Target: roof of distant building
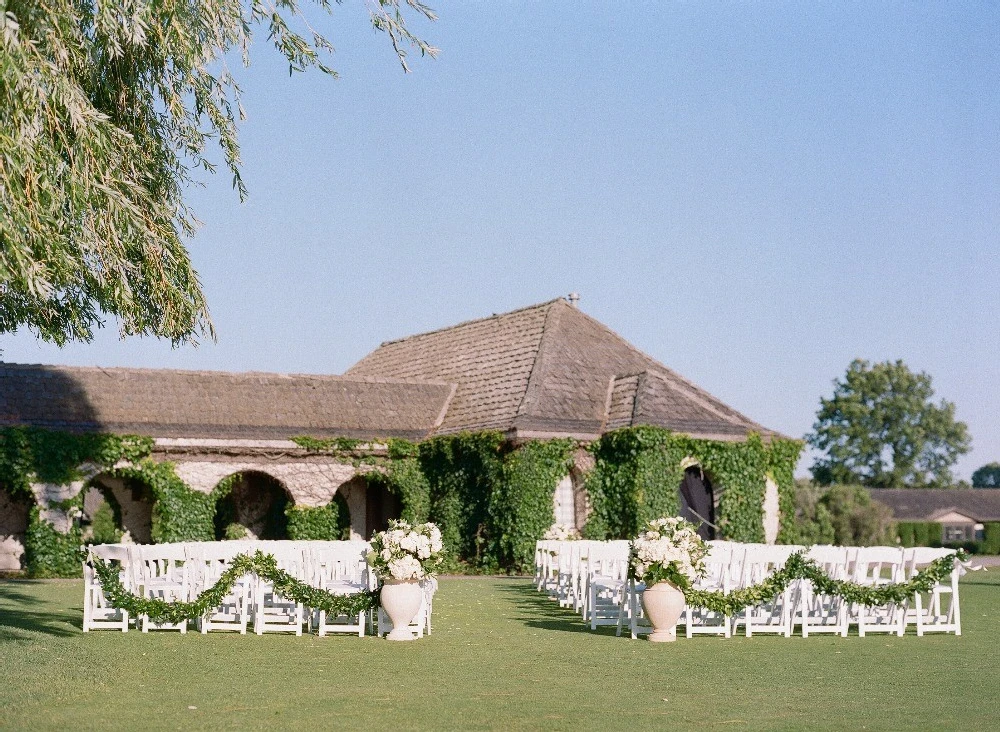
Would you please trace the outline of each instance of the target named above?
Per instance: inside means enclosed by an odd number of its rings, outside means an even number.
[[[891,508],[896,519],[906,521],[932,521],[953,512],[964,515],[978,522],[1000,521],[1000,489],[914,489],[869,489],[871,496]]]

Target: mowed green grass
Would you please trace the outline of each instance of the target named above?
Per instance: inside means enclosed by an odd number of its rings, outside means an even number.
[[[215,634],[80,632],[82,584],[75,581],[0,581],[0,728],[19,729],[560,729],[921,729],[996,729],[1000,719],[1000,572],[970,574],[962,583],[963,635],[837,637],[724,639],[706,636],[665,645],[614,637],[614,627],[593,634],[576,616],[536,593],[524,579],[443,578],[435,606],[433,636],[409,644],[372,638]]]

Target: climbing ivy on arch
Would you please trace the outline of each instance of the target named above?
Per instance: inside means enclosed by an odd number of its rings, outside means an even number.
[[[728,442],[697,439],[655,426],[637,426],[610,431],[589,446],[595,458],[595,467],[587,477],[586,486],[593,510],[583,533],[590,539],[633,538],[649,519],[678,513],[678,487],[683,477],[682,459],[693,457],[710,476],[715,490],[721,492],[716,519],[723,536],[734,541],[759,542],[765,538],[761,510],[763,503],[766,474],[772,474],[779,486],[779,496],[786,495],[781,507],[784,512],[792,472],[801,447],[801,442],[776,438],[765,444],[757,434],[750,434],[745,441]]]

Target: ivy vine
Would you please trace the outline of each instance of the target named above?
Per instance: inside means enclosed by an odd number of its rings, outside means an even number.
[[[584,530],[585,537],[595,539],[626,539],[634,537],[650,518],[678,513],[678,488],[683,477],[682,459],[692,457],[701,465],[720,494],[716,522],[725,538],[745,542],[762,542],[764,537],[761,508],[763,501],[766,475],[770,472],[779,484],[779,497],[792,490],[792,471],[802,444],[797,441],[773,439],[767,445],[754,433],[741,443],[697,439],[654,426],[639,426],[610,431],[589,446],[595,458],[595,467],[587,478],[586,486],[593,512]]]
[[[892,603],[899,604],[914,596],[916,592],[927,593],[950,576],[956,561],[965,561],[967,557],[964,552],[960,551],[934,561],[908,581],[881,585],[863,585],[850,581],[833,579],[826,574],[816,562],[807,558],[804,552],[793,554],[782,567],[758,584],[728,592],[697,590],[690,587],[680,587],[688,604],[710,610],[726,616],[732,616],[746,608],[772,602],[795,580],[810,580],[817,594],[836,596],[849,603],[866,606],[880,606]]]
[[[473,566],[491,568],[496,562],[488,553],[492,536],[489,512],[490,497],[501,480],[503,454],[505,442],[502,432],[486,431],[434,437],[419,444],[419,465],[429,484],[429,519],[441,527],[444,544],[449,556],[462,558]]]
[[[230,592],[236,581],[245,575],[254,574],[272,583],[277,595],[335,615],[356,615],[378,606],[379,592],[363,590],[351,595],[337,595],[304,583],[277,567],[275,556],[258,551],[253,554],[241,554],[235,557],[213,586],[203,591],[194,601],[168,601],[158,598],[143,598],[132,593],[124,587],[119,576],[119,568],[110,562],[95,558],[92,565],[109,605],[127,612],[134,617],[147,616],[155,623],[177,623],[202,617],[212,609],[219,606]]]
[[[501,473],[501,480],[490,496],[489,515],[495,540],[494,555],[499,565],[519,571],[531,570],[534,558],[535,543],[554,522],[554,492],[559,481],[568,474],[572,465],[572,453],[578,444],[571,439],[556,439],[543,442],[537,441],[526,443],[505,456]]]

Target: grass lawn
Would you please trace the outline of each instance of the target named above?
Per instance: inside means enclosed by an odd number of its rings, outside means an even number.
[[[75,581],[0,581],[0,728],[157,729],[511,729],[639,729],[720,727],[726,729],[996,729],[1000,718],[1000,571],[967,575],[962,586],[963,635],[837,637],[724,639],[706,636],[665,645],[614,637],[614,628],[590,633],[576,616],[537,594],[526,579],[443,579],[435,604],[434,636],[412,643],[394,643],[374,638],[215,634],[80,632],[82,584]]]

